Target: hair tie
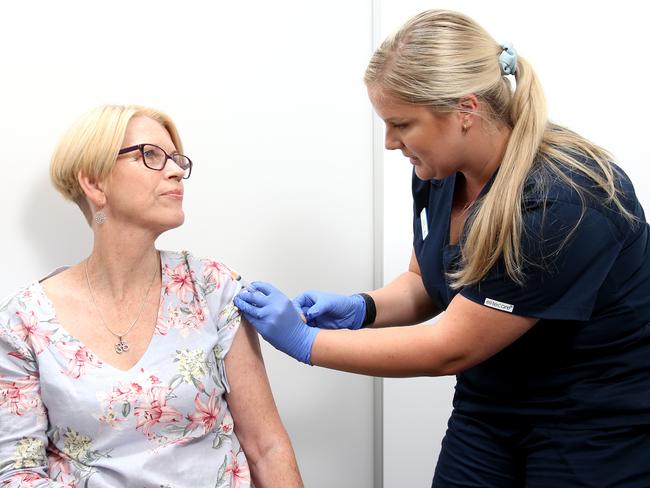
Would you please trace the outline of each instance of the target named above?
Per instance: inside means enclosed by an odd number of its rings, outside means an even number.
[[[499,62],[501,69],[502,75],[514,75],[516,71],[517,59],[517,53],[513,46],[511,42],[504,42],[501,46],[503,50],[502,51],[499,56]]]

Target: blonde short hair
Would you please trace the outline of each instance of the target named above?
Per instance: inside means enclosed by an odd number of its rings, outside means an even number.
[[[83,191],[78,182],[78,174],[81,173],[96,181],[103,181],[109,176],[114,166],[125,135],[128,123],[134,116],[145,116],[159,122],[168,132],[177,151],[182,152],[182,144],[177,129],[171,118],[159,110],[135,105],[102,105],[85,114],[68,129],[59,142],[51,158],[50,169],[51,180],[56,189],[67,199],[77,203],[86,217],[90,222],[90,211]]]

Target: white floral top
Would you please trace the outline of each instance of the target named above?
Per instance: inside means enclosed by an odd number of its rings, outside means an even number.
[[[52,305],[38,281],[26,287],[0,307],[0,487],[83,487],[194,488],[249,487],[251,483],[247,461],[233,430],[233,421],[224,397],[229,388],[224,368],[224,360],[240,323],[240,314],[231,301],[241,287],[226,266],[210,260],[199,260],[188,253],[161,252],[162,282],[158,320],[152,340],[142,358],[129,370],[121,371],[103,362],[79,340],[69,334],[59,323]]]

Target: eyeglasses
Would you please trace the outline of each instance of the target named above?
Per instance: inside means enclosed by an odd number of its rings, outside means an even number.
[[[120,149],[117,155],[120,155],[137,150],[140,152],[144,165],[151,170],[161,171],[165,166],[168,159],[171,160],[184,171],[183,179],[187,179],[190,177],[193,164],[191,160],[186,156],[181,154],[176,153],[171,155],[167,154],[162,148],[152,144],[140,144]]]

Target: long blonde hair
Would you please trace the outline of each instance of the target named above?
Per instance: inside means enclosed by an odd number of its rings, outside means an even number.
[[[177,151],[182,152],[182,144],[177,129],[171,118],[159,110],[135,105],[102,105],[86,113],[69,128],[60,140],[52,156],[50,164],[50,178],[55,188],[67,199],[74,201],[80,207],[89,223],[91,219],[90,210],[77,177],[80,172],[96,181],[103,181],[109,176],[115,164],[129,121],[136,116],[146,116],[158,122],[167,130]]]
[[[608,202],[613,203],[628,219],[633,218],[623,206],[615,185],[615,169],[607,152],[579,135],[549,122],[542,88],[530,64],[522,56],[518,57],[515,74],[516,88],[513,93],[510,81],[502,74],[498,59],[503,49],[481,26],[464,14],[442,10],[429,10],[416,15],[394,34],[386,39],[374,53],[367,68],[364,79],[367,86],[378,85],[385,92],[404,102],[427,106],[438,112],[458,111],[458,99],[473,93],[487,105],[488,113],[482,115],[493,121],[503,123],[512,130],[500,167],[490,189],[474,207],[467,233],[462,243],[462,263],[458,271],[450,274],[454,289],[480,281],[502,256],[507,274],[520,285],[525,279],[520,243],[522,235],[522,204],[524,183],[535,167],[543,166],[575,188],[581,196],[585,190],[567,176],[561,166],[584,175],[605,191]],[[592,158],[596,167],[588,167],[580,156]]]

